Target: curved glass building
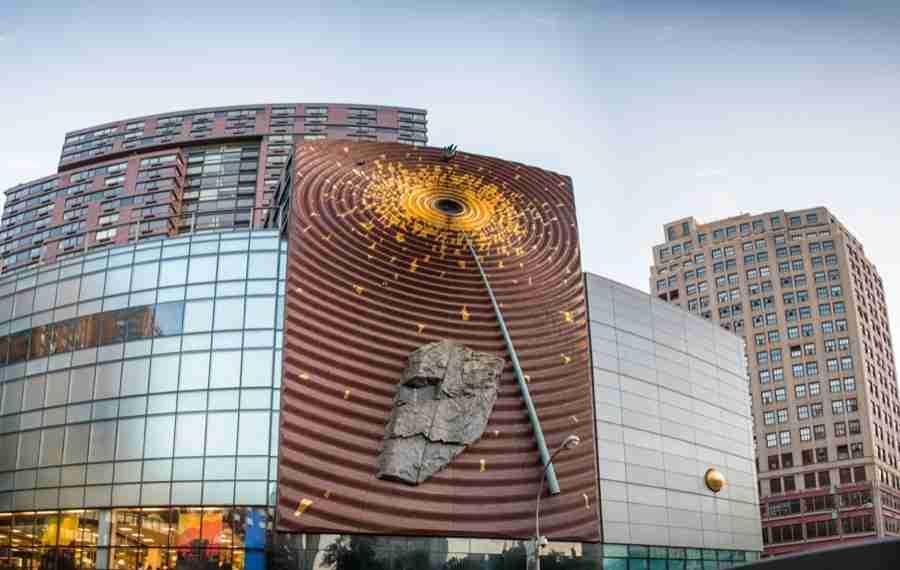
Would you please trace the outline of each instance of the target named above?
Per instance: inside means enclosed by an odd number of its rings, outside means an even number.
[[[20,568],[56,557],[78,567],[174,568],[179,556],[252,569],[255,549],[262,549],[268,518],[266,507],[272,497],[277,437],[285,252],[284,242],[272,232],[206,234],[111,249],[44,268],[17,272],[0,283],[3,358],[0,420],[0,547],[7,565]]]

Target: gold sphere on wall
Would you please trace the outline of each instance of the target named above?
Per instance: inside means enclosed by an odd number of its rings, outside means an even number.
[[[708,489],[715,493],[720,492],[722,488],[724,488],[727,482],[723,474],[718,469],[711,467],[705,472],[704,481]]]

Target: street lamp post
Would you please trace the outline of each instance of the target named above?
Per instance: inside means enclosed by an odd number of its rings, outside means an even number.
[[[566,450],[576,447],[581,441],[579,437],[574,434],[569,434],[551,455],[549,460],[542,470],[542,474],[536,500],[535,532],[534,545],[534,551],[535,561],[534,570],[540,570],[540,550],[545,540],[540,533],[540,505],[544,483],[548,469],[552,466],[553,459],[560,453]]]

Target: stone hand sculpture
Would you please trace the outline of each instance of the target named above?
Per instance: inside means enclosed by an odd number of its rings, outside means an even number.
[[[410,354],[399,384],[377,464],[377,478],[398,480],[415,485],[424,481],[447,466],[458,454],[481,437],[498,395],[498,388],[504,360],[492,354],[474,351],[460,344],[445,340],[422,346]]]

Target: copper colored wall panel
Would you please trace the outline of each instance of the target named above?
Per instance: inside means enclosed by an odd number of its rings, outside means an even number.
[[[524,538],[533,535],[535,497],[542,468],[532,430],[486,290],[458,229],[463,228],[474,240],[512,333],[551,450],[568,435],[575,432],[584,442],[555,461],[563,493],[543,498],[542,533],[554,539],[599,541],[598,492],[586,306],[570,178],[543,170],[492,158],[461,153],[446,163],[440,149],[410,147],[402,144],[324,141],[298,147],[294,161],[294,186],[290,229],[280,439],[278,526],[283,531],[401,534]],[[375,478],[376,462],[398,382],[409,353],[425,343],[447,338],[506,358],[498,398],[483,437],[427,481],[415,486]],[[467,212],[450,222],[432,204],[439,197],[451,197],[466,204]]]

